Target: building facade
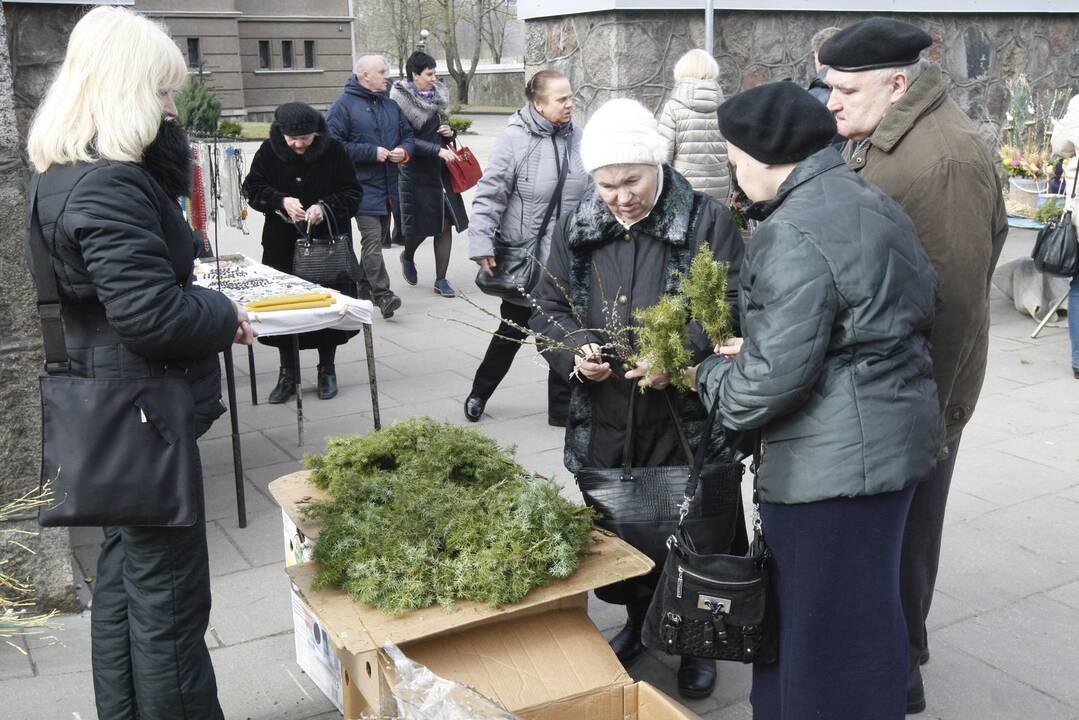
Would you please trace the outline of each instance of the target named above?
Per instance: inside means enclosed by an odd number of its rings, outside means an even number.
[[[223,116],[268,121],[277,106],[289,101],[301,101],[325,111],[341,91],[353,68],[353,21],[349,0],[308,0],[302,4],[285,0],[187,0],[183,3],[164,0],[135,0],[134,9],[164,23],[184,55],[192,74],[200,72],[221,99]]]

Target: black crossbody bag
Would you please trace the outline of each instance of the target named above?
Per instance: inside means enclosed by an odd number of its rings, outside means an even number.
[[[199,472],[195,433],[195,410],[193,396],[186,380],[161,367],[161,376],[126,378],[85,378],[70,375],[60,300],[50,253],[46,246],[36,211],[38,180],[36,176],[29,190],[28,244],[35,277],[45,356],[45,373],[39,377],[42,417],[42,456],[40,481],[43,488],[50,482],[55,502],[38,512],[41,526],[190,526],[196,522]]]
[[[686,487],[678,525],[668,541],[668,553],[642,629],[642,642],[647,647],[673,654],[749,663],[769,664],[776,661],[778,650],[777,615],[767,567],[772,554],[765,543],[759,519],[756,478],[754,482],[754,537],[745,556],[699,553],[685,519],[691,514],[704,457],[699,447]],[[755,477],[760,456],[759,444],[752,469]],[[709,414],[708,426],[714,423],[718,402]]]

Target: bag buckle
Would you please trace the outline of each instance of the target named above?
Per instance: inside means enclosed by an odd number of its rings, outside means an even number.
[[[681,616],[673,612],[669,611],[665,614],[661,632],[661,638],[663,639],[666,651],[670,654],[674,654],[677,643],[678,637],[682,624],[682,620]]]
[[[47,374],[67,374],[70,369],[69,361],[65,360],[64,361],[50,362],[45,362],[45,370]]]
[[[691,502],[691,498],[685,495],[679,507],[679,525],[682,524],[689,513]]]

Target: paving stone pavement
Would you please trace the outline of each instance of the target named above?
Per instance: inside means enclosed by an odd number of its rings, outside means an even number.
[[[1036,341],[1028,337],[1035,326],[994,289],[989,365],[981,402],[963,440],[952,490],[937,597],[930,617],[932,660],[924,669],[929,708],[926,720],[1079,720],[1079,420],[1079,382],[1070,377],[1066,327],[1048,327]],[[306,445],[298,447],[294,405],[251,405],[245,354],[235,352],[248,527],[237,527],[228,418],[222,418],[201,442],[205,470],[214,606],[208,636],[226,717],[256,720],[328,720],[340,716],[295,664],[287,582],[283,573],[280,513],[266,490],[269,481],[300,468],[303,454],[321,451],[328,436],[371,430],[372,417],[362,341],[344,346],[337,362],[341,392],[337,399],[323,403],[314,396],[314,353],[303,355]],[[411,288],[401,281],[396,248],[384,253],[394,289],[405,303],[394,319],[374,325],[377,375],[383,423],[419,414],[463,424],[462,404],[489,337],[473,326],[494,330],[496,303],[473,290],[474,265],[467,259],[467,238],[456,239],[449,280],[476,304],[440,298],[431,291],[433,255],[428,242],[417,251],[420,285]],[[94,719],[88,613],[64,617],[53,638],[19,642],[20,653],[0,643],[0,717],[13,720]],[[516,444],[524,465],[558,479],[569,498],[581,499],[561,462],[563,431],[546,425],[545,365],[525,347],[479,425],[502,442]],[[752,674],[747,667],[722,663],[714,696],[685,704],[709,720],[743,720],[753,717],[748,697]],[[674,696],[676,659],[649,652],[630,672]],[[99,530],[73,531],[74,556],[81,575],[92,588]],[[259,256],[260,214],[252,213],[250,235],[222,231],[220,250]],[[479,115],[467,143],[484,161],[505,118]],[[278,376],[275,350],[260,346],[255,350],[259,395],[263,401]],[[624,612],[592,599],[589,614],[608,637],[622,625]],[[1034,234],[1013,230],[1001,261],[1029,253]]]

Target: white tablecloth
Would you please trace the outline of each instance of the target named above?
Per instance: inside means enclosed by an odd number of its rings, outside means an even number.
[[[220,281],[217,273],[218,263],[214,260],[197,263],[195,270],[196,284],[220,291],[234,301],[242,305],[267,296],[322,291],[334,294],[335,304],[329,307],[301,309],[260,313],[249,311],[252,326],[260,336],[286,335],[325,329],[358,330],[372,322],[374,305],[369,301],[352,298],[266,266],[244,255],[231,255],[220,258]]]

